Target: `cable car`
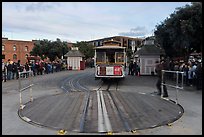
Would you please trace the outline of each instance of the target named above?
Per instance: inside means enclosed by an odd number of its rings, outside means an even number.
[[[95,77],[96,79],[101,78],[102,80],[106,79],[117,78],[124,78],[125,76],[125,72],[127,61],[126,52],[126,48],[121,46],[120,47],[121,43],[120,42],[111,40],[112,41],[105,41],[103,44],[103,46],[96,47],[95,50],[95,55],[94,59],[95,67]]]

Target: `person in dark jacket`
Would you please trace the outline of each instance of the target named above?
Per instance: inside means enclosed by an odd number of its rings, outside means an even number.
[[[30,69],[28,62],[25,63],[25,68],[26,72],[28,72]],[[28,78],[29,74],[29,73],[26,73],[25,77]]]
[[[13,62],[13,79],[17,78],[16,79],[18,78],[18,67],[16,62]]]
[[[131,61],[129,65],[129,70],[128,75],[133,75],[133,61]]]
[[[157,61],[156,60],[156,65],[155,72],[157,73],[158,79],[156,85],[158,91],[157,95],[161,96],[162,92],[161,89],[162,75],[162,70],[166,70],[167,65],[166,65],[164,60],[161,60],[160,63]],[[168,93],[167,90],[166,86],[167,85],[163,85],[163,97],[168,97]],[[165,80],[163,77],[163,83],[165,84]]]
[[[198,90],[202,89],[202,63],[203,62],[199,63],[195,71],[196,77],[196,89]]]
[[[136,62],[134,62],[133,67],[133,75],[137,76],[137,66]]]
[[[7,71],[7,79],[10,80],[12,79],[13,75],[13,63],[14,62],[10,61],[10,59],[8,60]]]
[[[18,60],[17,64],[17,68],[18,72],[16,76],[16,79],[20,78],[19,77],[19,72],[21,72],[21,67],[20,60]]]

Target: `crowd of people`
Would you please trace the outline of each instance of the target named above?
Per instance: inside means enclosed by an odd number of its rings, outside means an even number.
[[[184,72],[183,77],[183,81],[186,87],[187,86],[192,86],[196,88],[198,90],[202,89],[202,63],[201,59],[196,59],[186,61],[186,62],[182,60],[169,60],[165,59],[165,60],[162,59],[161,61],[164,61],[165,67],[163,69],[171,71],[177,71]],[[134,75],[139,76],[140,74],[140,69],[139,65],[135,62],[131,61],[129,64],[128,76],[129,75]],[[175,80],[176,74],[174,73],[168,73],[167,77],[168,79]],[[181,82],[181,73],[179,73],[179,82]],[[161,87],[160,86],[157,82],[157,87]],[[156,65],[158,63],[157,61]]]
[[[8,80],[17,79],[19,78],[19,72],[32,72],[31,74],[27,73],[26,73],[21,76],[27,78],[28,76],[32,74],[33,76],[47,74],[55,72],[57,72],[61,71],[65,69],[64,63],[60,61],[53,61],[45,62],[42,60],[34,62],[36,61],[34,61],[26,62],[25,64],[21,64],[20,60],[17,61],[19,62],[14,62],[9,59],[8,60],[5,64],[2,59],[2,81],[5,82]]]
[[[183,75],[183,81],[185,86],[187,86],[196,87],[194,88],[198,90],[202,89],[202,63],[201,59],[197,59],[199,60],[189,60],[185,62],[186,61],[180,60],[169,60],[171,61],[166,60],[162,60],[160,61],[164,61],[163,64],[163,68],[164,70],[175,71],[184,72]],[[176,80],[176,73],[167,73],[167,76],[166,74],[165,79]],[[183,74],[179,73],[178,82],[181,83],[182,79],[181,75]],[[157,82],[157,87],[159,87],[158,84]]]
[[[140,67],[139,66],[135,61],[134,64],[132,60],[129,65],[128,75],[132,75],[133,77],[133,75],[138,76],[140,75]]]

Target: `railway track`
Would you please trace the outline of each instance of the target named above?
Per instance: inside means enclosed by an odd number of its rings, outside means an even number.
[[[97,88],[96,90],[92,91],[91,91],[86,88],[87,96],[86,94],[84,109],[83,114],[81,120],[80,128],[80,132],[89,132],[108,133],[117,132],[124,131],[128,132],[132,130],[131,129],[128,122],[126,117],[123,115],[128,113],[123,111],[126,110],[121,106],[117,106],[117,100],[111,92],[117,92],[118,88],[118,83],[120,82],[116,80],[111,81],[110,79],[110,81],[100,82],[98,83]],[[90,100],[91,100],[93,104],[94,97],[95,99],[95,109],[97,103],[97,117],[97,121],[93,121],[96,123],[90,122],[90,121],[88,117],[95,117],[96,120],[96,116],[91,116],[91,114],[96,114],[96,113],[90,112],[95,110],[91,109],[94,105],[92,104],[89,104]],[[112,126],[113,121],[117,121],[118,126],[114,125]],[[92,127],[89,125],[95,125],[95,128],[90,129],[89,127]],[[90,99],[90,94],[92,94],[92,98]],[[111,110],[112,114],[108,114]],[[111,115],[114,113],[114,116]],[[89,114],[89,115],[86,114],[90,113]]]

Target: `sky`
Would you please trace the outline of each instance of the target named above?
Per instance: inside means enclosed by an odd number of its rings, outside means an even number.
[[[176,8],[185,6],[187,4],[191,5],[190,2],[2,2],[2,37],[15,40],[39,40],[46,39],[54,41],[58,38],[63,41],[73,42],[73,43],[81,41],[87,41],[105,38],[115,36],[124,36],[136,38],[141,38],[152,36],[156,26],[160,24],[176,10]]]

